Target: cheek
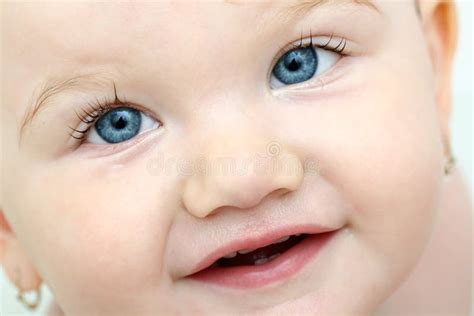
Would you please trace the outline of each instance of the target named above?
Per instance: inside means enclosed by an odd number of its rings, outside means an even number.
[[[386,260],[385,264],[407,269],[418,257],[430,234],[442,187],[443,169],[443,152],[435,104],[432,97],[434,93],[429,84],[419,79],[407,84],[403,78],[419,78],[413,73],[392,73],[379,83],[374,82],[365,93],[365,100],[361,98],[358,103],[362,109],[357,113],[351,113],[359,128],[348,129],[345,136],[355,141],[346,141],[345,150],[337,161],[337,168],[332,168],[329,173],[345,192],[357,210],[350,219],[352,227],[367,247],[374,249],[379,259]],[[381,74],[378,79],[384,78]]]
[[[118,296],[124,296],[119,300],[126,306],[133,306],[132,301],[141,300],[140,292],[163,283],[163,256],[167,231],[171,222],[171,210],[176,209],[170,202],[174,193],[168,189],[177,185],[171,185],[159,177],[151,176],[144,167],[145,163],[138,160],[123,167],[108,163],[76,162],[73,169],[70,164],[47,166],[48,173],[39,172],[29,184],[28,192],[39,192],[33,196],[24,197],[26,201],[36,201],[36,206],[31,205],[27,208],[38,213],[37,222],[29,224],[28,231],[37,238],[37,243],[32,249],[44,262],[43,266],[52,290],[59,295],[58,300],[68,306],[77,306],[77,298],[81,297],[79,309],[85,310],[88,303],[91,307],[110,298],[116,300]],[[74,292],[81,289],[87,289],[87,294]],[[40,249],[49,251],[46,257]]]
[[[420,94],[394,89],[394,95],[380,95],[372,94],[371,100],[359,100],[361,112],[351,112],[336,136],[331,143],[343,146],[328,145],[325,174],[336,187],[340,189],[355,210],[348,219],[348,225],[353,234],[351,256],[352,271],[359,271],[365,279],[351,278],[355,287],[370,283],[378,290],[373,292],[373,299],[379,299],[394,289],[415,265],[429,238],[438,206],[443,176],[442,170],[443,158],[434,104],[425,100]],[[365,258],[370,264],[363,266],[359,258]],[[407,102],[404,93],[411,94],[412,98]],[[372,293],[369,288],[361,293]]]
[[[415,264],[428,239],[436,212],[442,187],[443,171],[443,154],[435,105],[432,99],[434,92],[417,74],[388,74],[371,77],[370,72],[360,76],[356,89],[313,101],[301,102],[298,106],[281,110],[282,121],[276,122],[283,132],[281,137],[291,137],[294,147],[299,148],[306,158],[316,162],[321,176],[334,186],[354,210],[348,217],[347,222],[351,237],[334,258],[345,262],[335,275],[345,285],[349,280],[352,287],[361,293],[367,293],[366,299],[376,301],[393,289]],[[420,78],[406,83],[402,78]],[[334,288],[334,293],[338,293],[342,288]]]
[[[372,124],[373,132],[368,134],[355,131],[345,136],[364,140],[348,143],[345,147],[345,151],[336,156],[327,171],[328,175],[350,201],[356,211],[351,215],[350,224],[368,244],[380,253],[395,259],[402,259],[418,254],[431,229],[441,188],[442,170],[442,150],[435,129],[429,124],[413,122],[399,115],[395,117],[386,117],[381,120],[382,124],[366,123]]]
[[[388,235],[392,233],[401,244],[410,238],[417,237],[412,242],[421,239],[429,231],[437,204],[441,187],[443,157],[435,106],[416,86],[410,91],[401,85],[397,88],[396,82],[389,83],[392,88],[388,94],[384,84],[371,84],[369,88],[360,87],[356,93],[342,95],[327,101],[312,104],[308,103],[281,115],[284,119],[277,123],[285,133],[281,137],[290,137],[295,147],[300,149],[306,158],[315,161],[320,174],[336,188],[356,210],[350,217],[350,223],[355,229]]]

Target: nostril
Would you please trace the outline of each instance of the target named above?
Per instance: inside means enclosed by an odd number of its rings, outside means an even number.
[[[250,209],[260,204],[262,199],[267,195],[257,189],[251,189],[247,190],[242,188],[241,190],[230,193],[226,196],[226,201],[229,202],[228,205],[229,206],[241,209]]]
[[[276,190],[272,193],[277,197],[281,197],[293,191],[291,191],[291,190],[283,188],[281,188]]]

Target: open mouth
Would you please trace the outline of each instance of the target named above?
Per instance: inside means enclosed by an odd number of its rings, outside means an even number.
[[[265,264],[275,259],[300,242],[306,238],[308,234],[299,234],[297,235],[285,236],[271,244],[257,249],[244,249],[230,253],[222,257],[209,267],[211,268],[223,268],[241,266],[251,266]]]
[[[226,287],[237,288],[255,288],[288,278],[298,272],[307,264],[314,259],[319,252],[324,246],[338,230],[333,230],[314,233],[300,233],[286,236],[262,243],[257,242],[255,245],[263,245],[257,248],[245,248],[231,252],[227,252],[219,250],[220,255],[216,254],[207,259],[200,266],[195,273],[189,275],[189,278],[195,280]],[[222,256],[222,252],[227,253]]]

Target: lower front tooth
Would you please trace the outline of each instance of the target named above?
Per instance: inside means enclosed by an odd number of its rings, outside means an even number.
[[[237,252],[234,252],[230,253],[224,256],[224,258],[232,258],[236,256],[237,254]]]
[[[251,252],[255,250],[256,249],[246,249],[238,251],[238,253],[242,254],[246,254]]]
[[[277,253],[273,255],[268,258],[268,260],[272,260],[279,256],[280,254],[281,253]]]
[[[290,236],[287,236],[283,237],[275,241],[274,244],[284,242],[288,240],[289,240]]]
[[[260,265],[265,263],[268,262],[269,259],[267,258],[260,258],[262,259],[257,259],[254,263],[254,265]]]

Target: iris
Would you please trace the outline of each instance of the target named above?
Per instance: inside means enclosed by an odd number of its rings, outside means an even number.
[[[97,121],[95,125],[98,135],[105,141],[109,143],[117,143],[122,142],[134,137],[139,133],[142,119],[139,111],[131,108],[121,107],[110,110]]]
[[[273,75],[280,81],[285,84],[293,84],[306,81],[312,78],[316,72],[318,64],[318,56],[313,46],[310,47],[298,48],[285,53],[278,61],[273,70]]]

